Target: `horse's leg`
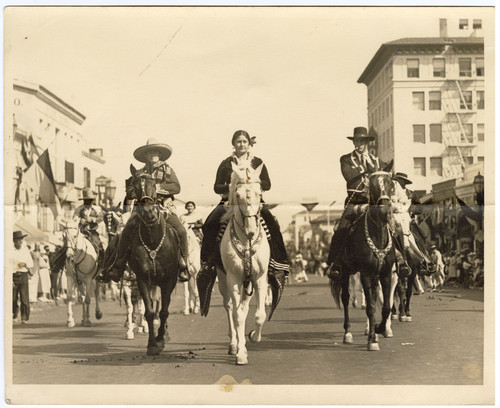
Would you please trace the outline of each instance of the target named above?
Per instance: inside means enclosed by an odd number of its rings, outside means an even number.
[[[95,314],[96,319],[99,320],[101,319],[103,314],[102,313],[100,309],[100,288],[101,284],[97,282],[94,277],[92,280],[93,287],[93,291],[95,298],[96,307]]]
[[[352,299],[352,305],[355,309],[358,305],[357,298],[357,293],[356,280],[355,275],[350,275],[349,280],[349,288],[350,296]]]
[[[249,340],[253,342],[261,342],[262,329],[266,318],[265,304],[268,290],[267,273],[266,271],[256,282],[257,290],[255,291],[256,295],[256,300],[257,306],[255,316],[256,329],[251,331],[249,334]]]
[[[230,286],[234,288],[231,294],[231,300],[235,306],[233,309],[233,319],[235,323],[235,328],[237,336],[237,346],[238,350],[236,356],[236,365],[244,365],[248,364],[248,355],[246,347],[245,325],[247,314],[248,316],[249,303],[251,299],[251,296],[247,296],[244,292],[243,285],[234,283]]]
[[[393,333],[391,325],[391,314],[394,307],[394,300],[396,287],[398,283],[398,276],[394,268],[391,272],[390,278],[389,301],[389,315],[387,319],[384,337],[393,337]],[[385,300],[385,295],[384,298]]]
[[[380,281],[382,289],[382,299],[383,303],[382,310],[382,319],[381,323],[377,325],[375,330],[377,334],[381,334],[385,337],[392,337],[392,329],[389,333],[387,330],[388,321],[390,323],[391,300],[392,296],[391,293],[391,289],[393,289],[393,274],[391,266],[386,266],[381,272],[381,276]]]
[[[378,351],[379,349],[378,340],[375,331],[374,316],[376,301],[376,292],[378,283],[375,278],[372,277],[365,273],[361,272],[361,280],[366,299],[366,314],[369,321],[368,340],[368,344],[367,349],[370,351]]]
[[[170,278],[161,288],[161,300],[160,321],[160,325],[158,330],[158,334],[156,338],[158,346],[162,351],[164,347],[164,344],[169,342],[170,338],[168,332],[168,326],[167,321],[169,314],[169,307],[171,300],[171,294],[176,286],[177,280],[177,273],[175,276]]]
[[[408,286],[406,289],[406,296],[405,309],[406,319],[407,323],[412,321],[412,317],[410,314],[410,302],[413,292],[413,286],[414,282],[417,278],[417,274],[413,272],[409,275],[408,280]]]
[[[139,291],[143,300],[145,308],[145,317],[148,324],[148,328],[149,332],[147,348],[147,355],[159,355],[160,351],[157,344],[156,339],[154,335],[154,322],[153,324],[154,317],[153,302],[149,285],[145,282],[139,280],[137,283]]]
[[[193,299],[194,304],[193,308],[193,312],[194,314],[198,314],[199,313],[200,305],[200,300],[196,282],[196,274],[195,276],[191,278],[189,284],[191,288],[191,292]]]
[[[349,310],[348,312],[350,297],[349,289],[350,281],[350,276],[347,270],[346,272],[341,273],[340,280],[342,294],[341,292],[341,298],[343,306],[344,312],[344,334],[343,343],[349,344],[353,344],[353,337],[350,328]]]
[[[183,283],[184,291],[184,315],[189,315],[190,313],[190,297],[189,282],[185,282]]]
[[[126,305],[127,317],[126,323],[127,331],[125,338],[128,340],[134,339],[134,332],[133,313],[134,307],[132,303],[131,290],[130,286],[124,285],[122,288],[123,293],[123,297]]]
[[[220,292],[223,298],[223,306],[226,311],[228,320],[228,335],[230,339],[230,344],[228,350],[228,355],[236,355],[237,351],[237,337],[234,323],[233,318],[233,304],[229,295],[229,288],[227,287],[226,274],[221,271],[220,272],[218,267],[218,284]]]
[[[69,269],[72,267],[67,266],[66,270],[67,280],[67,327],[71,328],[75,326],[75,323],[73,313],[73,308],[72,308],[74,301],[74,288],[75,284],[72,270]]]
[[[92,284],[92,280],[89,276],[81,285],[84,292],[84,301],[82,304],[82,310],[83,314],[82,319],[82,325],[85,327],[91,327],[90,314],[90,305],[93,291]]]

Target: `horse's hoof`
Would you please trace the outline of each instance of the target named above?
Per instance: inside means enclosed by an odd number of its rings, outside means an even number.
[[[126,338],[127,340],[131,340],[134,339],[134,333],[132,332],[127,332],[126,334]]]
[[[359,307],[358,306],[358,304],[357,300],[355,300],[352,302],[352,306],[355,308]]]
[[[75,322],[73,321],[68,321],[67,323],[67,327],[70,328],[74,327],[75,326]]]
[[[183,315],[184,314],[185,315],[189,315],[190,314],[190,310],[188,309],[184,309]]]
[[[143,325],[142,328],[144,333],[149,333],[149,328],[147,324],[145,325]]]
[[[408,321],[408,317],[406,316],[399,316],[399,321],[402,322],[406,322]]]
[[[398,318],[399,317],[395,314],[392,314],[391,317],[392,320],[397,320]],[[401,322],[401,318],[400,316],[400,320]]]
[[[165,344],[165,342],[163,341],[157,341],[157,346],[160,351],[164,350]]]
[[[152,346],[147,348],[147,355],[150,356],[156,356],[160,354],[160,350],[159,348],[155,346]]]
[[[247,356],[236,356],[236,365],[246,365],[248,364],[248,360]]]
[[[103,314],[101,311],[97,312],[96,310],[95,316],[97,320],[100,320],[102,318]]]
[[[137,332],[139,334],[144,333],[144,331],[143,327],[138,327]]]
[[[369,329],[365,329],[364,334],[364,335],[368,335],[369,333]]]
[[[362,304],[361,307],[361,309],[364,309],[362,310],[366,309],[366,305]]]
[[[252,342],[258,342],[258,341],[254,336],[256,332],[255,330],[251,330],[248,335],[249,340]]]
[[[368,351],[380,351],[379,345],[378,342],[374,342],[376,343],[368,343]]]
[[[346,333],[344,334],[343,343],[346,344],[353,344],[353,338],[352,333]]]
[[[235,355],[237,354],[237,350],[238,350],[236,345],[230,345],[228,350],[228,354],[231,355]]]
[[[83,321],[82,324],[83,327],[91,327],[92,325],[90,321]]]
[[[393,331],[391,330],[386,330],[383,334],[385,338],[392,338],[393,336]]]
[[[193,311],[194,314],[198,314],[200,312],[200,308],[197,306],[196,306]]]
[[[407,322],[411,322],[412,321],[412,317],[410,316],[406,316],[406,320]]]

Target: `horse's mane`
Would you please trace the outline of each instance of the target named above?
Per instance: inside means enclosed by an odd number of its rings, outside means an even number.
[[[238,184],[238,182],[243,180],[243,177],[239,174],[240,170],[242,173],[247,167],[239,167],[237,171],[233,171],[231,175],[231,179],[229,187],[228,202],[229,209],[223,216],[220,221],[224,222],[230,220],[233,215],[236,202],[235,195],[236,197],[236,191]]]

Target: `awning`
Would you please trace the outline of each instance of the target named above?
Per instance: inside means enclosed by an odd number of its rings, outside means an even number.
[[[13,230],[21,230],[25,234],[27,234],[25,241],[30,242],[49,241],[48,233],[46,233],[40,230],[27,221],[25,220],[20,220],[15,223]]]

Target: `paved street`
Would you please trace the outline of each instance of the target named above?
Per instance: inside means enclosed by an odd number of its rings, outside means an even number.
[[[93,327],[87,328],[79,326],[71,329],[66,328],[66,305],[32,303],[32,316],[28,325],[13,325],[13,384],[212,384],[226,382],[261,384],[433,384],[483,384],[483,289],[468,290],[450,287],[443,293],[427,293],[413,297],[413,322],[404,323],[393,321],[394,338],[380,340],[380,352],[367,352],[364,333],[365,311],[359,308],[351,310],[354,345],[342,345],[343,327],[343,314],[334,304],[326,278],[312,276],[309,282],[287,287],[271,322],[265,323],[262,343],[248,343],[249,366],[235,366],[233,357],[228,355],[227,321],[218,290],[214,295],[208,317],[182,315],[183,290],[180,284],[174,294],[169,321],[170,342],[158,358],[146,356],[147,335],[137,334],[134,340],[125,340],[125,306],[110,300],[102,302],[103,319],[99,321],[92,318]],[[80,321],[81,305],[74,307],[76,321]],[[247,324],[247,332],[253,327],[252,308]],[[96,311],[92,302],[91,317]]]

